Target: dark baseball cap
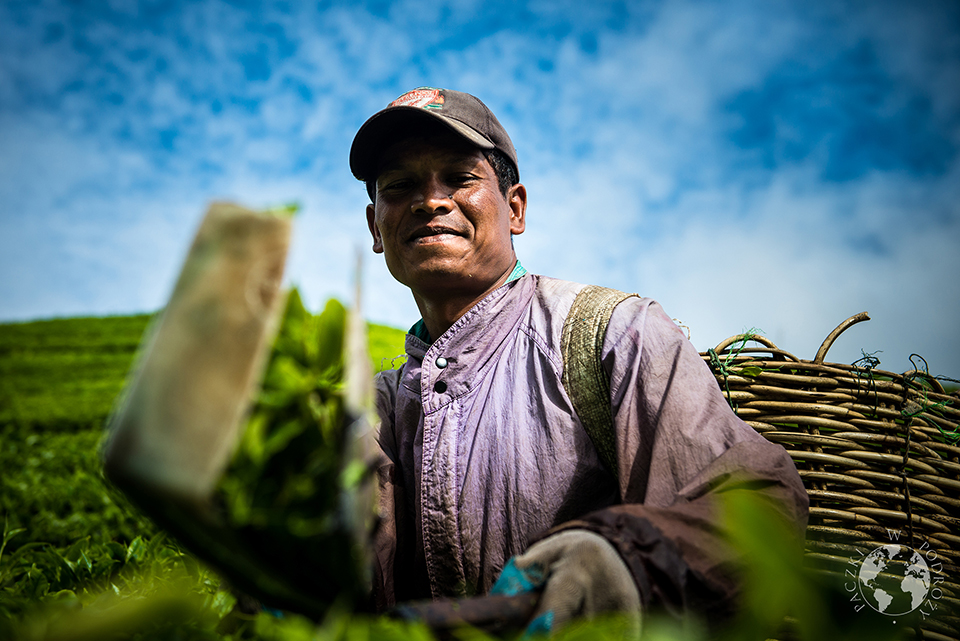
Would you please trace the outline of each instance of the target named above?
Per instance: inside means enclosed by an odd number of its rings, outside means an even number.
[[[477,147],[487,150],[498,149],[508,158],[519,175],[516,151],[508,135],[493,113],[477,98],[469,94],[452,90],[427,87],[420,87],[404,94],[368,119],[356,134],[350,152],[350,167],[354,176],[361,180],[372,180],[376,178],[378,156],[405,130],[422,123],[439,123]]]

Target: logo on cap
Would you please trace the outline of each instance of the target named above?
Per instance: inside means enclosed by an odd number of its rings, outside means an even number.
[[[405,106],[417,107],[427,109],[441,109],[444,102],[444,98],[439,89],[427,87],[423,87],[407,92],[389,104],[388,107]]]

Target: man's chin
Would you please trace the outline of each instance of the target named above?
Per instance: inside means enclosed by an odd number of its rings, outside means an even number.
[[[414,293],[425,295],[434,294],[449,294],[464,288],[473,288],[477,285],[475,273],[465,270],[462,265],[455,265],[442,261],[430,261],[430,263],[419,265],[415,273],[408,273],[407,284]]]
[[[437,298],[450,297],[457,298],[474,296],[479,297],[493,289],[503,279],[499,274],[489,273],[483,269],[465,269],[462,264],[455,266],[441,263],[427,266],[423,265],[415,274],[408,274],[405,284],[410,288],[414,295],[423,298]]]
[[[447,241],[436,241],[412,246],[412,250],[406,254],[404,262],[406,268],[406,272],[412,276],[435,277],[455,277],[462,273],[469,271],[464,258],[469,255],[469,248],[457,241],[462,241],[461,237],[449,236]]]
[[[465,274],[463,269],[446,263],[442,261],[431,261],[428,263],[419,265],[415,273],[411,274],[411,279],[412,283],[427,285],[434,287],[445,288],[445,285],[459,283],[470,279],[468,274]]]

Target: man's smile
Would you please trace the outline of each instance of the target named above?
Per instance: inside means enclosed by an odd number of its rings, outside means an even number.
[[[418,228],[408,237],[408,242],[416,244],[427,244],[447,241],[454,237],[458,237],[463,234],[449,227],[436,225],[431,225]]]

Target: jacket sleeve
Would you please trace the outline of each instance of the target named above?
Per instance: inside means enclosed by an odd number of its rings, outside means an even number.
[[[378,482],[378,522],[374,540],[374,572],[372,600],[376,611],[384,611],[396,604],[395,567],[398,543],[398,519],[402,520],[404,515],[402,485],[399,481],[396,447],[393,409],[396,401],[396,392],[399,370],[390,370],[378,374],[375,379],[376,389],[376,409],[378,416],[377,438],[382,456],[377,470]]]
[[[653,300],[632,298],[618,305],[610,320],[602,354],[603,366],[610,376],[613,416],[616,429],[620,504],[593,512],[550,531],[582,527],[606,537],[619,551],[635,579],[645,609],[661,609],[677,616],[693,611],[713,622],[727,619],[737,608],[736,556],[725,544],[719,521],[718,498],[725,491],[747,488],[769,501],[795,528],[801,540],[807,522],[808,498],[792,460],[782,447],[767,441],[733,413],[706,364],[686,337]]]

